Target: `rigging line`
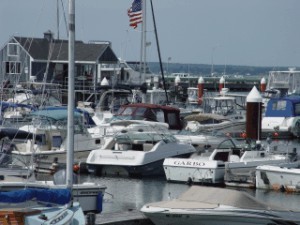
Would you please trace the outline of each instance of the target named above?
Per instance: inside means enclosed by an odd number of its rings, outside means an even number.
[[[163,85],[166,97],[166,104],[169,104],[168,95],[167,93],[165,80],[164,75],[162,63],[161,58],[161,56],[159,44],[157,31],[156,26],[155,16],[154,13],[152,0],[150,0],[152,12],[153,21],[155,34],[157,47],[159,59],[161,72],[162,75]]]
[[[67,38],[68,36],[68,23],[66,17],[65,6],[64,8],[63,0],[61,0],[62,9],[63,13],[64,20],[66,28]]]

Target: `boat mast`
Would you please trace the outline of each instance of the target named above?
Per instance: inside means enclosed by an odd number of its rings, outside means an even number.
[[[141,84],[143,80],[144,83],[144,78],[142,78],[142,72],[144,77],[146,73],[146,65],[145,67],[146,61],[146,0],[142,0],[142,24],[141,41],[140,59],[140,64],[139,68],[140,74],[139,72],[140,80],[140,84]]]
[[[69,0],[69,22],[68,31],[69,35],[68,40],[68,59],[69,57],[68,66],[68,107],[67,134],[67,155],[66,160],[67,169],[66,167],[67,177],[66,175],[67,188],[72,191],[73,181],[73,173],[74,151],[74,108],[75,104],[74,100],[75,100],[74,92],[75,58],[75,47],[74,49],[75,43],[75,0]]]
[[[160,50],[158,38],[158,34],[157,33],[155,17],[154,12],[152,0],[150,0],[152,13],[154,29],[155,33],[157,47],[159,59],[161,72],[162,75],[163,85],[165,91],[166,99],[166,103],[169,104],[168,96],[166,88],[165,80],[164,75],[162,63]]]

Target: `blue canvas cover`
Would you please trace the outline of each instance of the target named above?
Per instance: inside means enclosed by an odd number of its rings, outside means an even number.
[[[5,203],[20,203],[33,200],[46,203],[51,203],[55,204],[62,205],[69,203],[71,199],[71,194],[70,190],[66,189],[35,189],[29,188],[27,189],[4,192],[0,192],[0,202]]]
[[[277,98],[271,98],[268,102],[265,114],[266,117],[289,117],[300,116],[300,96],[289,96],[291,97]]]

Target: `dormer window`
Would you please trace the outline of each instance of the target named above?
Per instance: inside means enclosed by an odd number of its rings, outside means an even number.
[[[9,43],[8,46],[8,50],[7,52],[8,56],[18,56],[19,54],[19,45],[14,43]]]

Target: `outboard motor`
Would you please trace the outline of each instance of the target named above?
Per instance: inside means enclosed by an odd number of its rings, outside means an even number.
[[[67,184],[66,183],[66,170],[64,169],[60,169],[62,170],[58,170],[53,176],[53,181],[55,185]],[[78,184],[78,179],[76,174],[74,172],[73,174],[73,184]]]

